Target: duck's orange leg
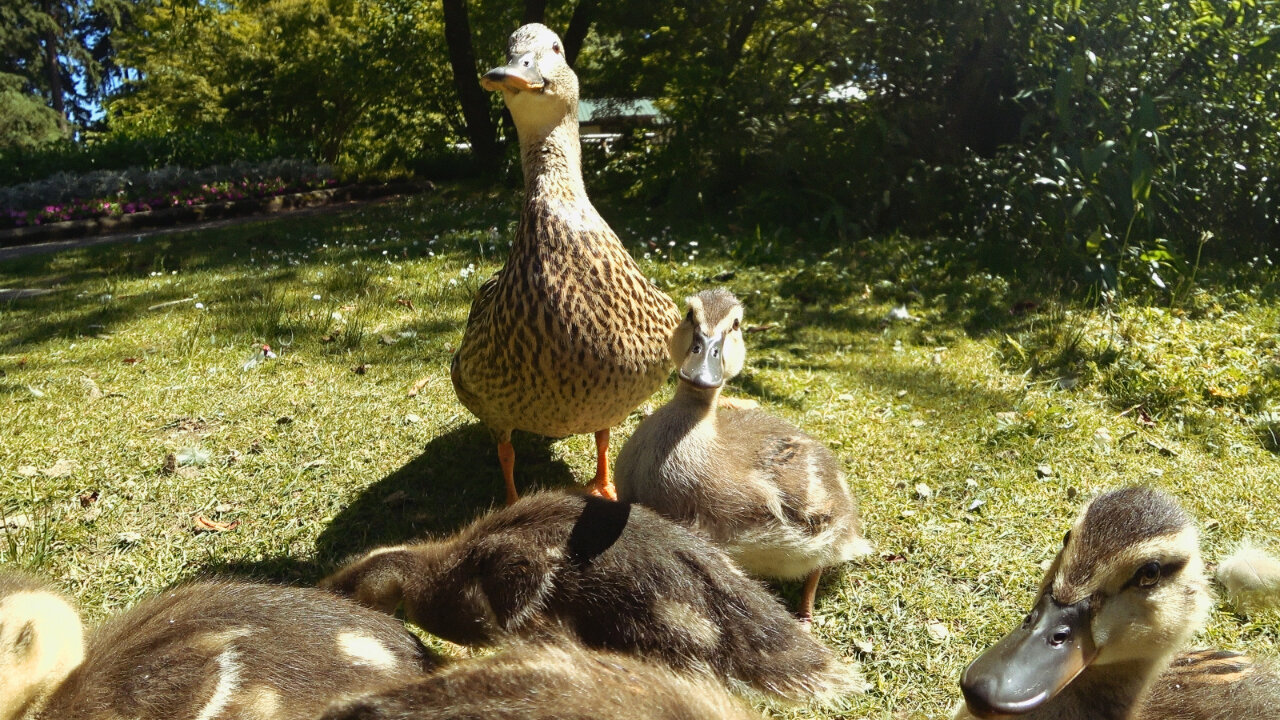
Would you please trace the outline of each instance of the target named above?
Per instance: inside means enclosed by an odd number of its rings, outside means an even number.
[[[506,504],[510,505],[516,502],[519,498],[514,482],[514,468],[515,454],[513,446],[509,440],[498,444],[498,454],[506,488]]]
[[[816,569],[806,579],[803,588],[799,612],[799,620],[807,629],[812,622],[815,599],[821,573],[821,569]]]
[[[617,495],[609,472],[608,461],[608,451],[610,430],[606,428],[595,433],[597,452],[597,470],[595,478],[587,487],[589,493],[610,500],[617,500]]]

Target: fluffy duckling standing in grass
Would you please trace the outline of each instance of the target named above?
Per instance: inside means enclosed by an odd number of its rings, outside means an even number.
[[[1192,635],[1204,626],[1213,602],[1201,559],[1197,529],[1171,497],[1154,490],[1132,487],[1101,495],[1083,509],[1043,580],[1037,600],[1020,626],[970,664],[960,679],[966,705],[957,710],[956,719],[1025,717],[1041,720],[1251,720],[1280,715],[1280,677],[1238,653],[1212,650],[1180,653]]]
[[[495,655],[459,662],[431,676],[364,697],[329,712],[321,720],[458,720],[478,718],[497,720],[691,720],[699,719],[744,720],[761,718],[726,693],[720,685],[708,679],[677,674],[666,668],[625,655],[588,650],[566,643],[555,645],[518,645]]]
[[[821,570],[872,551],[862,534],[858,512],[837,458],[822,444],[782,419],[753,408],[720,408],[721,387],[743,369],[746,353],[742,330],[743,306],[727,289],[713,289],[688,297],[688,312],[671,339],[671,354],[678,368],[679,382],[674,399],[642,421],[617,458],[615,476],[620,500],[642,503],[670,519],[694,527],[710,537],[747,571],[766,578],[805,579],[799,615],[804,622],[810,620]]]
[[[513,429],[555,437],[594,432],[597,450],[596,474],[588,489],[596,495],[615,497],[608,466],[609,431],[661,386],[669,372],[666,341],[680,317],[674,302],[648,280],[588,199],[582,177],[578,123],[578,82],[556,34],[541,24],[528,24],[511,34],[506,65],[489,71],[482,82],[487,89],[501,92],[518,131],[525,184],[524,208],[506,265],[478,290],[450,374],[458,399],[490,429],[496,439],[508,504],[515,502]]]
[[[408,682],[436,665],[422,644],[393,619],[318,590],[226,582],[197,583],[173,589],[111,619],[86,636],[78,613],[64,596],[28,576],[0,572],[0,720],[243,720],[300,720],[314,718],[333,702],[351,698],[385,682]]]
[[[429,632],[456,643],[488,645],[516,638],[533,639],[566,635],[587,647],[632,653],[660,660],[680,670],[699,671],[792,700],[824,699],[862,689],[861,677],[810,636],[760,583],[744,575],[723,552],[692,532],[639,505],[559,493],[533,495],[483,517],[450,539],[376,549],[329,577],[323,585],[390,614],[403,601],[406,618]]]

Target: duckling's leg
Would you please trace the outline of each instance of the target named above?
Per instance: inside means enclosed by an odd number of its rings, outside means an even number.
[[[812,621],[815,598],[821,574],[821,569],[816,569],[806,579],[803,588],[799,612],[799,620],[804,624],[806,628],[810,625]]]
[[[498,455],[506,487],[506,504],[510,505],[515,503],[519,498],[514,482],[514,470],[515,452],[509,437],[498,443]]]
[[[597,452],[597,472],[595,478],[587,487],[589,493],[610,500],[617,500],[617,495],[609,472],[608,461],[608,451],[610,430],[606,428],[595,433]]]

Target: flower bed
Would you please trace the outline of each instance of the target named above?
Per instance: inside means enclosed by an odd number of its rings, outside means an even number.
[[[20,228],[74,220],[117,217],[167,208],[192,207],[211,203],[263,198],[334,187],[337,183],[328,167],[293,161],[276,161],[258,166],[222,166],[194,172],[175,167],[149,171],[98,172],[80,176],[60,175],[43,181],[0,189],[0,229]]]

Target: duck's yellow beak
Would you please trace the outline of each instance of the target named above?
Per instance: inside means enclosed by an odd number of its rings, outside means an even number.
[[[536,58],[533,53],[527,53],[514,59],[505,66],[492,69],[482,77],[481,84],[487,90],[492,91],[509,90],[517,92],[524,91],[539,91],[545,86],[545,82],[537,66]]]
[[[1047,588],[1023,624],[981,655],[966,668],[961,679],[961,686],[969,712],[985,720],[995,720],[1014,717],[1031,711],[1053,698],[1093,661],[1097,654],[1091,631],[1091,602],[1087,599],[1072,605],[1058,605]]]

